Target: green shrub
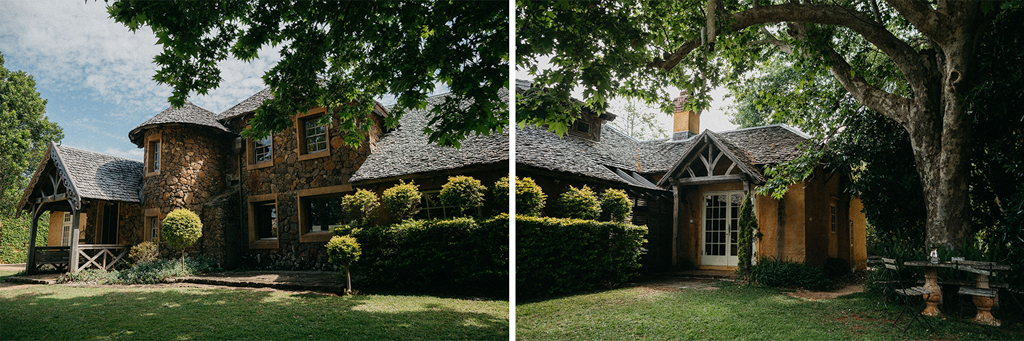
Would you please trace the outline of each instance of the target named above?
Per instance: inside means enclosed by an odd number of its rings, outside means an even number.
[[[526,177],[522,178],[516,177],[516,216],[540,216],[546,201],[546,196],[540,187],[536,184],[532,178]]]
[[[577,188],[569,185],[569,189],[561,195],[556,203],[556,207],[560,217],[592,220],[598,218],[601,212],[601,206],[596,194],[585,184],[582,188]]]
[[[337,226],[331,229],[332,235],[337,236],[346,236],[354,234],[354,232],[359,229],[351,225],[343,225]]]
[[[787,260],[781,260],[773,258],[763,258],[758,260],[758,264],[751,266],[751,280],[762,285],[767,286],[785,288],[802,288],[808,290],[828,290],[832,288],[833,284],[821,269],[801,263]]]
[[[394,186],[384,191],[381,200],[385,209],[393,221],[398,222],[407,219],[412,218],[419,210],[418,206],[421,200],[421,194],[415,182],[411,182],[407,184],[400,180],[400,184]]]
[[[361,254],[360,246],[356,239],[350,236],[333,236],[326,246],[329,261],[334,264],[345,270],[347,281],[347,293],[352,293],[352,288],[351,273],[350,269],[352,264],[358,260]]]
[[[625,191],[618,189],[612,189],[610,188],[605,190],[601,197],[601,213],[608,214],[608,218],[612,221],[621,222],[629,222],[627,221],[632,213],[632,203]]]
[[[31,221],[31,213],[24,213],[18,218],[14,218],[13,214],[4,213],[0,213],[0,263],[6,264],[23,263],[27,261],[28,249],[28,244],[30,239]],[[47,232],[50,213],[42,213],[38,219],[36,246],[46,246],[48,234]]]
[[[741,276],[747,276],[750,272],[754,238],[759,228],[756,218],[753,212],[753,206],[751,200],[750,195],[747,195],[740,209],[740,216],[738,220],[739,228],[739,233],[737,242],[738,246],[738,253],[737,251],[738,261],[737,270]]]
[[[516,216],[516,271],[517,297],[529,299],[559,295],[601,287],[609,287],[623,283],[636,273],[640,266],[639,260],[643,250],[644,237],[648,227],[616,222],[600,222],[592,220],[527,217]]]
[[[137,264],[145,262],[150,262],[154,260],[158,257],[158,252],[157,245],[148,241],[146,241],[131,247],[128,257],[131,260],[132,264]]]
[[[509,201],[509,179],[507,176],[501,178],[495,182],[491,191],[492,197],[491,201],[495,214],[508,213]]]
[[[443,187],[439,194],[439,198],[442,204],[446,206],[453,206],[458,207],[464,212],[468,210],[477,208],[483,205],[484,201],[484,194],[486,191],[486,187],[482,185],[480,181],[468,176],[456,176],[448,178],[448,182]]]
[[[181,265],[184,269],[184,260],[185,254],[184,249],[190,246],[202,236],[202,223],[198,215],[187,209],[183,209],[179,208],[172,211],[165,217],[162,223],[162,236],[169,246],[182,251]]]
[[[175,277],[185,277],[203,273],[221,271],[215,260],[199,257],[201,258],[186,258],[185,267],[180,267],[176,260],[157,260],[138,263],[128,269],[122,270],[105,271],[96,269],[84,270],[75,274],[69,273],[58,278],[57,283],[119,284],[124,285],[164,283]]]
[[[367,225],[372,223],[373,214],[380,204],[377,195],[371,191],[363,189],[359,189],[353,194],[344,196],[342,200],[342,205],[343,211],[348,218],[360,225]]]
[[[364,228],[356,231],[355,236],[362,246],[363,254],[355,265],[366,280],[364,286],[421,293],[443,293],[465,295],[469,294],[503,298],[508,298],[508,257],[509,219],[507,214],[500,214],[492,218],[478,221],[470,216],[445,220],[409,220],[395,225]]]

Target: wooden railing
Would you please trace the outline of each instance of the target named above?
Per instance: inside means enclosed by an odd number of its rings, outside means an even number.
[[[35,249],[35,266],[37,270],[41,265],[50,264],[57,268],[59,270],[66,270],[69,262],[70,246],[37,246]]]
[[[89,268],[90,266],[94,266],[100,269],[108,270],[114,266],[126,256],[130,247],[129,245],[109,244],[83,244],[78,245],[80,260],[78,267],[74,272]]]

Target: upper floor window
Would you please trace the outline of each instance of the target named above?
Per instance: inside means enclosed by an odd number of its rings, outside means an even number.
[[[304,120],[304,138],[306,149],[306,153],[314,153],[326,150],[327,146],[326,125],[318,123],[318,118],[311,118],[313,119]]]
[[[148,172],[160,172],[161,161],[160,157],[161,151],[161,144],[159,140],[149,141],[148,151],[149,157],[148,168]]]
[[[322,108],[316,108],[306,113],[298,115],[295,122],[296,128],[298,159],[300,161],[315,158],[330,156],[330,130],[327,123],[321,123],[321,119],[326,113],[326,109]]]
[[[254,163],[259,163],[269,161],[271,161],[272,157],[272,138],[268,135],[262,139],[253,141],[254,145],[253,152],[254,150]]]

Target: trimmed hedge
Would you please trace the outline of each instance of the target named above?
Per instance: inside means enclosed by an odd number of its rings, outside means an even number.
[[[31,224],[31,214],[26,212],[19,218],[14,218],[13,215],[4,214],[0,214],[0,264],[5,264],[24,263],[27,261],[29,236]],[[48,235],[49,213],[43,213],[38,219],[36,246],[46,246]]]
[[[516,216],[540,216],[547,197],[544,193],[540,186],[536,184],[532,178],[526,177],[520,178],[516,176],[515,181],[516,192],[515,196],[516,208]]]
[[[623,223],[561,218],[516,217],[517,259],[516,273],[517,297],[527,299],[548,297],[601,287],[615,286],[628,280],[640,266],[639,260],[643,250],[644,237],[648,231],[647,227]]]
[[[362,246],[362,255],[353,267],[353,271],[364,277],[359,286],[414,292],[488,296],[505,299],[509,296],[508,283],[508,255],[509,218],[507,214],[500,214],[492,218],[480,221],[470,217],[463,217],[446,220],[411,220],[388,226],[375,226],[355,230],[353,235]]]
[[[562,193],[556,202],[557,215],[564,218],[572,218],[592,220],[598,219],[601,213],[601,203],[597,197],[597,194],[586,185],[580,188],[575,187],[570,185],[568,189]]]

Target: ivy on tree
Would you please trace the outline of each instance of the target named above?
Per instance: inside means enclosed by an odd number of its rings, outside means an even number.
[[[507,104],[499,98],[499,89],[508,87],[508,4],[495,1],[396,1],[360,2],[281,0],[161,1],[123,0],[109,5],[108,11],[113,19],[134,31],[144,26],[152,28],[164,50],[153,59],[160,67],[153,79],[172,88],[171,105],[181,106],[190,93],[206,94],[223,81],[217,63],[230,58],[248,61],[255,59],[260,48],[268,45],[280,49],[281,60],[262,77],[275,97],[262,103],[244,136],[259,138],[291,126],[291,116],[314,107],[327,107],[331,112],[325,119],[335,119],[348,145],[359,145],[372,125],[370,115],[375,99],[390,95],[398,101],[387,117],[388,126],[395,126],[405,110],[425,108],[427,93],[449,89],[452,95],[432,108],[429,125],[424,130],[432,143],[458,147],[461,141],[475,134],[501,133],[508,120]]]

